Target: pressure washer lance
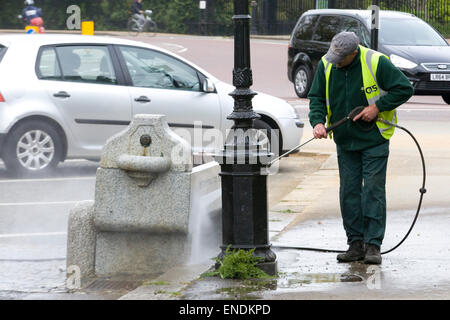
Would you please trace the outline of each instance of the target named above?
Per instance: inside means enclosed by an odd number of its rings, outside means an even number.
[[[426,193],[425,183],[426,181],[426,170],[424,157],[420,146],[417,140],[410,131],[403,127],[396,124],[380,118],[375,121],[381,122],[390,126],[393,126],[404,131],[409,134],[415,143],[417,147],[420,154],[422,165],[422,185],[420,189],[419,188],[420,195],[416,213],[415,214],[413,221],[409,229],[405,235],[400,242],[390,249],[380,253],[382,254],[386,254],[393,251],[399,247],[407,238],[411,232],[416,222],[419,215],[424,194]],[[340,250],[317,248],[302,247],[292,246],[288,246],[272,245],[272,248],[283,249],[292,249],[308,251],[313,251],[335,253],[342,253],[346,251]],[[353,120],[355,116],[359,114],[365,107],[359,106],[361,107],[357,107],[350,112],[348,116],[340,120],[326,129],[327,133],[328,133],[344,123],[348,120]],[[279,157],[270,162],[270,166],[274,162],[280,160],[284,156],[298,149],[302,146],[306,144],[315,139],[314,137],[306,142],[298,146]]]
[[[361,106],[357,106],[359,107],[354,108],[347,116],[326,128],[326,133],[328,134],[329,133],[344,123],[349,120],[353,120],[365,107]],[[278,161],[282,158],[291,153],[297,150],[303,146],[316,139],[315,137],[314,137],[309,140],[301,144],[290,150],[278,157],[269,162],[269,166]]]

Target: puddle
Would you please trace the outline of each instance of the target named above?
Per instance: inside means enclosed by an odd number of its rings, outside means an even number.
[[[292,274],[287,278],[282,278],[278,280],[278,288],[291,288],[297,286],[307,285],[312,284],[331,283],[352,282],[361,282],[365,281],[363,277],[359,275],[353,274],[329,273],[313,273],[309,274]]]
[[[183,299],[193,299],[200,298],[193,292],[202,292],[207,295],[211,299],[235,299],[239,300],[258,299],[262,299],[264,294],[270,292],[287,289],[297,288],[310,285],[319,284],[347,283],[356,282],[364,282],[365,280],[363,276],[351,273],[291,273],[279,273],[279,277],[270,279],[254,279],[244,280],[222,279],[218,277],[205,277],[198,281],[191,287],[184,291]]]
[[[277,280],[275,279],[265,280],[267,279],[254,279],[252,280],[232,281],[231,285],[220,288],[214,291],[215,293],[226,297],[226,298],[243,300],[254,299],[261,299],[260,295],[261,291],[276,290],[277,286]]]

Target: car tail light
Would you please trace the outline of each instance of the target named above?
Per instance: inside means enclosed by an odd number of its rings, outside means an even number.
[[[0,94],[0,102],[5,102],[5,100],[1,93]]]

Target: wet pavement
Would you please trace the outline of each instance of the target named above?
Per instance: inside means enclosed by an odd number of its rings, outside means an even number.
[[[30,237],[17,234],[2,235],[0,238],[0,268],[1,272],[0,291],[0,299],[24,299],[28,294],[41,293],[48,293],[65,292],[65,266],[66,236],[63,232],[61,235],[43,236]]]
[[[26,297],[31,294],[42,294],[66,292],[65,285],[65,261],[46,261],[38,263],[32,262],[1,262],[2,270],[2,280],[0,286],[0,300],[24,299]]]
[[[450,218],[449,209],[432,208],[423,210],[415,228],[407,240],[396,250],[383,256],[382,265],[367,265],[361,262],[347,263],[337,263],[336,253],[327,253],[289,249],[274,249],[277,255],[278,267],[278,276],[272,279],[248,280],[224,280],[217,277],[199,278],[182,292],[181,299],[282,299],[450,299],[450,235],[448,231],[450,227]],[[310,247],[342,250],[346,248],[346,239],[340,219],[326,219],[318,221],[306,221],[292,228],[278,237],[274,245]],[[387,250],[400,241],[411,223],[415,211],[389,211],[387,234],[382,249]]]
[[[266,299],[423,299],[450,299],[450,293],[450,236],[448,232],[450,225],[449,209],[434,208],[422,211],[420,219],[408,239],[396,250],[383,256],[383,261],[380,266],[366,265],[362,262],[348,263],[337,263],[335,253],[323,253],[306,251],[284,250],[277,252],[280,272],[276,290],[262,292],[261,298]],[[340,218],[319,221],[311,221],[297,226],[279,237],[277,241],[286,245],[341,249],[346,249],[345,238]],[[407,230],[416,211],[390,211],[388,219],[388,226],[382,250],[386,250],[398,243]]]
[[[82,290],[69,291],[65,286],[66,274],[66,265],[67,221],[70,210],[79,200],[94,199],[95,171],[97,163],[85,162],[70,162],[62,165],[54,176],[41,179],[14,179],[4,176],[0,183],[1,194],[0,199],[0,300],[27,299],[117,299],[146,282],[152,281],[152,278],[135,281],[129,279],[132,283],[115,279],[99,279],[100,283],[95,283]],[[277,175],[269,176],[268,183],[270,189],[268,200],[270,206],[274,206],[297,185],[299,180],[316,171],[328,156],[309,153],[302,156],[296,155],[285,159]],[[272,224],[279,224],[280,219],[272,216]],[[5,172],[0,163],[0,179]]]
[[[99,163],[87,161],[67,161],[58,167],[52,175],[34,179],[19,179],[9,176],[0,161],[0,300],[43,299],[116,299],[137,287],[142,281],[127,287],[127,283],[114,287],[97,285],[83,291],[75,292],[66,288],[66,263],[67,223],[70,210],[80,200],[94,199],[95,173]]]
[[[36,235],[32,237],[27,234],[22,235],[16,234],[11,237],[0,237],[0,300],[115,300],[140,286],[145,281],[138,279],[96,279],[81,290],[71,290],[66,287],[66,241],[67,235],[63,233],[57,234],[49,235]]]
[[[405,126],[413,129],[422,145],[427,163],[427,189],[419,218],[409,238],[395,251],[383,256],[382,266],[372,266],[361,263],[337,263],[336,254],[290,249],[273,249],[277,255],[278,276],[270,279],[240,281],[200,276],[215,263],[209,260],[200,265],[182,266],[150,279],[134,279],[113,283],[112,279],[101,279],[89,289],[72,291],[65,289],[66,217],[71,205],[58,203],[49,211],[35,207],[36,217],[24,217],[10,225],[16,234],[1,234],[0,239],[0,299],[235,299],[282,299],[450,299],[450,192],[447,185],[450,177],[450,148],[443,148],[442,143],[450,134],[450,129],[442,122],[427,123],[409,122]],[[269,234],[273,245],[310,247],[345,250],[347,245],[339,213],[338,182],[334,142],[327,140],[311,143],[298,154],[283,160],[279,175],[269,177]],[[415,147],[407,137],[398,134],[392,142],[388,171],[388,213],[386,234],[382,249],[387,250],[402,239],[413,219],[417,205],[421,180],[420,162]],[[45,201],[70,201],[70,198],[57,199],[49,198]],[[3,214],[2,220],[8,222],[13,215]],[[91,185],[95,180],[86,178],[87,185]],[[46,226],[45,230],[39,230],[38,225]],[[50,189],[41,190],[47,196]],[[44,231],[43,235],[29,234]]]
[[[404,243],[394,251],[383,256],[382,265],[366,265],[362,262],[337,263],[336,254],[290,249],[273,249],[277,255],[278,275],[271,279],[243,280],[229,280],[218,277],[201,276],[201,272],[187,284],[182,285],[174,273],[167,282],[175,287],[170,295],[158,295],[158,284],[150,284],[139,288],[120,299],[237,299],[241,300],[250,299],[272,300],[337,299],[355,300],[362,299],[450,299],[450,210],[450,192],[448,185],[450,174],[450,146],[443,143],[450,135],[450,130],[444,122],[430,122],[404,121],[402,125],[413,130],[423,149],[427,166],[427,192],[424,196],[421,212],[414,228]],[[347,250],[346,238],[340,217],[338,195],[339,182],[334,143],[328,139],[306,146],[301,152],[320,153],[329,157],[320,169],[302,178],[297,186],[280,200],[279,204],[271,208],[269,216],[269,232],[273,246],[309,247],[342,250]],[[420,159],[415,146],[407,135],[397,133],[391,144],[387,183],[387,196],[388,204],[386,233],[381,251],[386,251],[396,245],[407,232],[413,220],[419,200],[419,190],[422,180]],[[203,272],[208,271],[214,263],[210,262],[203,267]]]
[[[448,231],[450,227],[449,209],[436,208],[424,210],[414,230],[404,244],[394,251],[383,256],[382,265],[367,265],[362,262],[346,263],[337,263],[336,253],[327,253],[289,249],[274,249],[277,255],[278,269],[278,276],[270,279],[237,280],[222,279],[218,277],[200,276],[187,286],[172,292],[172,296],[160,296],[159,299],[207,299],[230,300],[265,299],[270,300],[317,299],[450,299],[450,235]],[[276,243],[281,243],[285,246],[296,246],[346,250],[346,240],[340,219],[325,219],[318,221],[308,221],[292,228],[278,237]],[[395,211],[389,213],[389,226],[385,243],[382,249],[386,250],[397,244],[407,230],[408,225],[412,220],[415,211]],[[141,291],[127,297],[135,299],[146,297],[148,291],[140,287]],[[158,299],[156,285],[146,287],[153,292],[153,299]]]

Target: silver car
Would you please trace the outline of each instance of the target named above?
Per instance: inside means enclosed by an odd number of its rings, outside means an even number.
[[[228,94],[235,88],[220,81],[197,66],[174,54],[160,48],[139,42],[110,37],[47,34],[43,35],[0,35],[0,155],[8,170],[21,174],[31,174],[50,170],[66,159],[73,158],[96,160],[100,158],[102,148],[108,138],[122,130],[128,125],[135,113],[166,114],[168,123],[176,133],[191,142],[194,153],[209,153],[221,148],[226,131],[232,126],[233,122],[225,118],[232,112],[234,101]],[[262,118],[255,121],[255,127],[267,133],[266,137],[280,146],[278,152],[294,148],[301,141],[303,125],[293,107],[281,99],[260,93],[253,99],[254,109]],[[195,127],[201,129],[201,137],[196,139]]]

